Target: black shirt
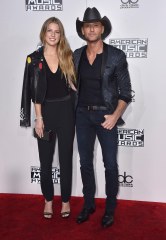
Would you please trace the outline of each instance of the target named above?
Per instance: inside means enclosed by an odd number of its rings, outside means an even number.
[[[91,64],[89,62],[88,57],[87,59],[86,49],[85,49],[82,54],[79,68],[80,78],[80,87],[79,91],[80,91],[78,103],[79,106],[93,106],[91,105],[100,106],[104,106],[104,102],[102,97],[101,84],[101,72],[102,56],[102,52],[101,54],[97,54],[95,59],[91,66]]]
[[[65,77],[64,76],[61,71],[60,67],[58,67],[57,71],[54,73],[51,71],[45,59],[44,60],[44,61],[46,69],[47,88],[46,95],[46,99],[52,99],[59,98],[69,95]]]

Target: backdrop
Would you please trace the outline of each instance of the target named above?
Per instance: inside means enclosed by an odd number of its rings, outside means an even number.
[[[118,140],[119,150],[118,154],[120,191],[118,197],[123,199],[166,202],[166,197],[165,178],[166,166],[165,155],[166,157],[165,136],[166,111],[165,102],[166,77],[165,64],[165,52],[166,34],[164,30],[163,24],[166,20],[165,10],[166,8],[166,0],[160,0],[160,2],[148,0],[91,0],[87,1],[83,0],[15,0],[11,1],[1,0],[0,7],[0,30],[1,34],[0,43],[0,66],[1,70],[0,85],[1,92],[0,97],[0,168],[0,192],[5,193],[18,193],[41,194],[40,187],[40,172],[37,145],[36,141],[32,135],[32,128],[19,128],[19,117],[23,75],[26,57],[30,53],[36,49],[39,43],[39,32],[44,21],[51,16],[56,16],[63,22],[68,40],[73,50],[85,44],[76,34],[75,23],[77,16],[82,20],[86,7],[91,7],[95,6],[101,13],[102,17],[106,15],[111,21],[113,27],[111,35],[104,42],[111,44],[121,49],[126,53],[127,57],[132,84],[132,102],[123,116],[126,123],[123,127],[118,129]],[[97,188],[96,197],[105,197],[105,188],[104,171],[100,146],[96,140],[94,165],[96,170],[96,176]],[[76,139],[74,145],[73,170],[73,185],[72,196],[82,196],[82,184],[80,174],[79,155],[78,157]],[[59,170],[58,155],[56,150],[53,166],[53,178],[55,190],[55,195],[60,195],[59,178]],[[32,123],[34,116],[32,112]]]

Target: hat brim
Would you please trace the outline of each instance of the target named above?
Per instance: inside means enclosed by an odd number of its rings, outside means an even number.
[[[104,31],[102,35],[101,36],[102,40],[104,40],[111,32],[112,28],[110,20],[105,16],[103,18],[99,20],[97,19],[92,20],[88,21],[80,21],[77,17],[76,24],[76,29],[79,36],[81,38],[84,40],[86,40],[83,34],[82,35],[82,31],[81,29],[84,23],[91,22],[101,22],[104,27]]]

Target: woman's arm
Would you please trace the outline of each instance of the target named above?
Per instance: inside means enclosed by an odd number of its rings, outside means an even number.
[[[41,104],[34,104],[36,118],[35,121],[35,130],[37,134],[39,137],[43,137],[43,133],[44,127],[43,119],[41,111]]]

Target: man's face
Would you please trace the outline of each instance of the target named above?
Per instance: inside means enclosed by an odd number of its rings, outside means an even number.
[[[92,23],[84,23],[82,29],[82,33],[87,41],[90,42],[96,42],[101,39],[101,36],[104,31],[104,26],[100,23],[102,22],[94,22]]]

